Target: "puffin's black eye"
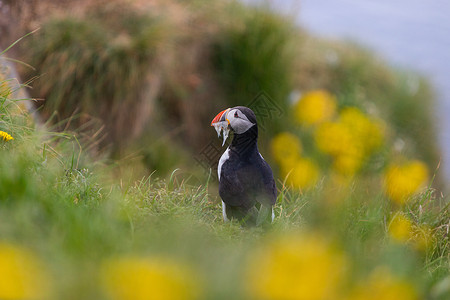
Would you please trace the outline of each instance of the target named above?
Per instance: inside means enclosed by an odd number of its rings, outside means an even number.
[[[237,110],[234,115],[235,118],[238,118],[239,116]]]

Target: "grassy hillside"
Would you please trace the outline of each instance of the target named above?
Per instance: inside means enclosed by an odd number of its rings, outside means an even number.
[[[269,141],[278,133],[288,131],[298,135],[306,145],[310,144],[292,114],[294,103],[300,99],[299,95],[316,90],[325,90],[336,98],[336,112],[350,106],[387,124],[385,157],[395,160],[403,157],[424,161],[432,174],[436,171],[440,156],[433,120],[433,95],[427,81],[418,75],[392,69],[368,50],[354,44],[318,40],[294,24],[291,17],[277,14],[268,7],[249,7],[233,1],[214,1],[207,5],[197,1],[156,1],[152,4],[137,0],[129,1],[115,0],[106,5],[101,0],[67,1],[56,4],[45,1],[21,1],[9,2],[11,23],[22,25],[9,28],[10,35],[18,37],[40,26],[40,30],[22,42],[17,57],[34,68],[22,67],[21,75],[27,80],[33,77],[31,94],[33,98],[46,100],[39,102],[41,115],[59,129],[70,128],[86,138],[95,152],[108,153],[113,158],[135,157],[146,175],[156,171],[160,176],[168,176],[173,169],[181,166],[185,169],[194,170],[193,159],[214,139],[214,131],[208,130],[211,117],[228,106],[247,105],[255,109],[261,126],[265,125],[261,138],[264,154],[269,155]],[[270,99],[270,111],[260,103],[260,99]],[[316,155],[314,150],[308,149],[308,155]],[[201,170],[196,170],[196,177],[201,176]],[[35,14],[25,13],[32,8]]]
[[[300,191],[280,183],[280,191],[275,210],[276,219],[270,228],[242,228],[235,222],[223,223],[217,193],[207,180],[193,186],[181,179],[174,170],[168,181],[149,176],[129,185],[110,177],[114,167],[89,162],[73,135],[38,131],[27,125],[29,116],[18,108],[20,101],[9,98],[8,81],[2,78],[0,100],[1,132],[0,147],[0,298],[9,299],[245,299],[350,299],[446,299],[450,296],[448,230],[449,208],[433,189],[429,188],[410,196],[400,204],[389,199],[380,190],[369,190],[358,180],[350,185],[334,186],[330,180],[323,180],[312,189]]]
[[[21,71],[39,105],[39,114],[46,122],[46,129],[37,129],[23,104],[24,99],[15,99],[10,79],[0,74],[0,299],[416,299],[446,299],[450,298],[449,203],[440,190],[439,153],[432,116],[433,96],[426,80],[415,74],[393,70],[368,50],[354,44],[318,40],[294,25],[291,19],[263,7],[249,7],[233,1],[153,1],[9,1],[2,1],[9,9],[9,36],[22,35],[38,24],[42,27],[6,53],[22,60]],[[260,130],[259,149],[275,171],[278,193],[273,225],[267,228],[243,228],[235,221],[224,224],[214,169],[222,148],[209,121],[222,109],[240,104],[250,106],[257,114]]]

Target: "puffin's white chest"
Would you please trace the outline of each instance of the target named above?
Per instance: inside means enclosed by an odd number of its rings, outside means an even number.
[[[222,155],[219,161],[218,166],[218,178],[220,182],[221,173],[221,170],[224,163],[229,157],[229,148],[227,148],[225,152]],[[228,219],[227,217],[225,204],[222,200],[222,209],[223,217],[224,221],[228,221]]]
[[[221,172],[222,167],[226,160],[228,160],[229,156],[229,148],[227,148],[225,152],[222,155],[219,161],[218,166],[218,178],[220,182]]]

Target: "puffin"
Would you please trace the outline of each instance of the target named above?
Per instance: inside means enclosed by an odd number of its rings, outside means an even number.
[[[271,168],[259,152],[257,144],[258,128],[255,114],[250,108],[243,106],[237,106],[232,108],[228,108],[217,114],[211,122],[211,126],[215,127],[219,138],[223,134],[223,146],[231,130],[233,134],[232,141],[220,158],[218,165],[219,193],[222,200],[222,209],[224,222],[234,218],[245,226],[270,224],[274,218],[273,206],[277,198],[277,191]]]

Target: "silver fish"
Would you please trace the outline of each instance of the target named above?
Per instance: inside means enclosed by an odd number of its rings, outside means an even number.
[[[229,132],[230,130],[228,125],[228,121],[221,121],[223,122],[218,122],[213,124],[218,135],[219,138],[222,131],[223,137],[223,141],[222,146],[224,145],[227,138],[228,138]]]

